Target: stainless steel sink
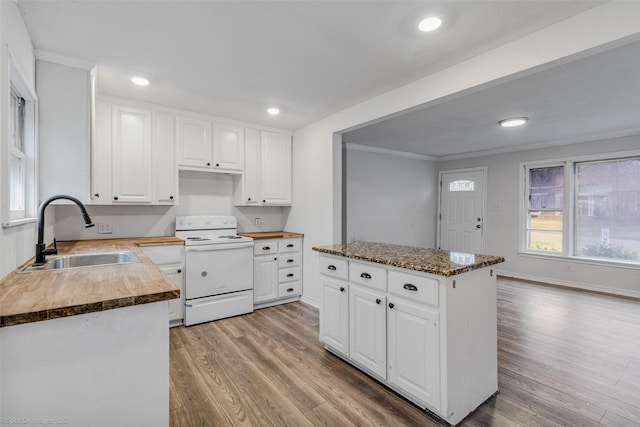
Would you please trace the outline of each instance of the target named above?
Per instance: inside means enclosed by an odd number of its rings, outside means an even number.
[[[24,268],[21,272],[32,272],[65,269],[86,267],[110,265],[140,262],[136,254],[130,251],[118,251],[120,252],[95,253],[71,255],[52,258],[43,265],[30,265]]]

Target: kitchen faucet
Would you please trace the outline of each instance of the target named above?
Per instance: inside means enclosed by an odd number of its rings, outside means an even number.
[[[84,205],[77,199],[71,196],[65,195],[55,195],[44,201],[39,207],[38,220],[38,239],[36,245],[36,251],[35,260],[33,265],[41,265],[46,263],[46,255],[57,254],[57,246],[55,237],[54,239],[54,248],[50,249],[45,249],[44,236],[45,210],[46,208],[52,201],[60,199],[66,199],[75,203],[81,210],[85,224],[85,228],[89,228],[94,226]]]

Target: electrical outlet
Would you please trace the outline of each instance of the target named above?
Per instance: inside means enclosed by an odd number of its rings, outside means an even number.
[[[259,228],[260,226],[261,228],[261,218],[257,218],[259,217],[255,218],[255,226]]]
[[[98,226],[98,234],[112,234],[112,228],[111,224],[107,223],[99,223]]]

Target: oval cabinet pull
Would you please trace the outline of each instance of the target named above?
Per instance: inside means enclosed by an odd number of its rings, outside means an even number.
[[[289,259],[285,261],[288,263],[291,263],[295,261],[293,259]]]
[[[335,271],[336,269],[337,268],[333,265],[329,265],[327,268],[329,269],[327,270]]]
[[[288,287],[287,292],[292,292],[295,290],[293,288],[289,288]]]
[[[388,305],[390,309],[393,309],[394,308],[394,304],[393,303],[389,303]]]
[[[295,246],[292,244],[287,244],[286,248],[287,246],[287,248],[291,248]]]
[[[261,249],[265,250],[269,250],[272,249],[268,246],[265,246]]]
[[[181,273],[182,271],[183,270],[179,269],[178,268],[177,273]]]
[[[419,289],[414,285],[409,283],[405,283],[403,287],[405,289],[411,291],[416,291]]]
[[[362,273],[361,273],[360,277],[366,279],[370,279],[373,277],[368,273],[364,272]]]
[[[288,273],[286,277],[294,277],[294,274],[292,273]]]
[[[380,304],[381,303],[381,299],[377,298],[376,300],[376,304]]]
[[[344,292],[345,290],[345,288],[343,287],[338,288],[340,289],[340,292]]]

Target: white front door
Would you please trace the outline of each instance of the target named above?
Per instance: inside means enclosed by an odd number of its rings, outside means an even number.
[[[450,251],[472,253],[482,253],[482,242],[484,211],[484,177],[485,169],[445,172],[441,173],[440,225],[439,234],[439,247]]]

